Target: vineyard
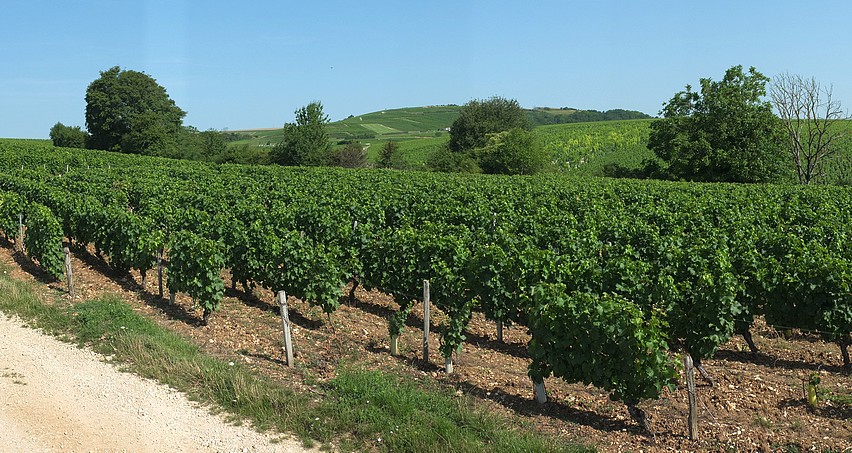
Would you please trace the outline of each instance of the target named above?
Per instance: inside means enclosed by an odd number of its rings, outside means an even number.
[[[553,156],[553,162],[560,171],[571,174],[587,176],[602,176],[604,167],[615,164],[627,169],[636,169],[641,167],[644,160],[654,158],[654,154],[646,146],[650,131],[649,126],[652,120],[623,120],[621,121],[611,121],[542,126],[535,129],[536,134],[541,138],[549,155]]]
[[[520,325],[528,331],[529,377],[538,385],[551,376],[595,386],[627,406],[629,414],[646,433],[654,430],[641,406],[680,384],[681,354],[689,354],[706,383],[715,378],[702,364],[735,335],[742,335],[753,353],[759,353],[750,333],[756,319],[775,329],[835,342],[848,370],[852,325],[852,190],[841,187],[710,185],[547,176],[533,178],[218,165],[57,148],[35,142],[0,140],[0,231],[25,249],[47,273],[63,279],[63,241],[79,248],[91,247],[118,272],[138,272],[144,281],[165,262],[165,293],[187,293],[203,310],[201,322],[217,323],[216,311],[227,288],[223,275],[244,291],[283,291],[318,308],[330,318],[358,286],[393,296],[396,308],[386,317],[391,342],[402,334],[415,302],[422,302],[424,279],[430,283],[431,303],[446,316],[438,329],[447,370],[466,343],[469,323],[475,313],[501,326]],[[612,151],[643,145],[648,123],[636,122],[634,129],[604,132],[609,137],[548,142],[568,166],[601,141]]]

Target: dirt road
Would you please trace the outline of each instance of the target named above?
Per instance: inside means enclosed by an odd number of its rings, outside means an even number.
[[[167,452],[256,452],[303,452],[300,444],[292,440],[274,442],[274,437],[257,433],[246,427],[235,427],[189,401],[180,392],[129,373],[120,372],[113,366],[103,362],[101,356],[22,326],[21,322],[0,313],[0,452],[98,451]]]

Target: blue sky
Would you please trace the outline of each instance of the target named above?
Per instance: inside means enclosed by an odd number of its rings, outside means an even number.
[[[699,77],[719,79],[727,68],[738,64],[755,67],[769,77],[787,71],[833,84],[835,99],[852,106],[852,64],[849,29],[852,3],[837,1],[810,2],[802,1],[447,1],[415,2],[398,1],[238,2],[176,0],[98,1],[12,1],[4,2],[0,42],[0,137],[45,138],[54,123],[85,126],[85,89],[102,71],[116,65],[152,75],[187,114],[184,123],[202,130],[277,127],[294,120],[294,110],[315,100],[321,101],[332,120],[382,109],[465,102],[495,95],[517,99],[523,107],[545,106],[596,109],[626,108],[656,114],[663,103],[687,84],[697,85]]]

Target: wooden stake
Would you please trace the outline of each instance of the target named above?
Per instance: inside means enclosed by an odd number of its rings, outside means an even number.
[[[423,320],[424,324],[423,327],[423,358],[424,362],[428,362],[429,358],[429,344],[430,322],[430,287],[429,280],[423,280],[423,307],[424,313]]]
[[[24,253],[24,247],[23,242],[24,236],[23,225],[22,221],[23,215],[22,213],[19,213],[19,227],[18,242],[19,240],[18,248],[21,253]]]
[[[538,382],[533,381],[534,387],[534,396],[537,403],[542,404],[547,403],[547,395],[543,379],[542,381]]]
[[[497,341],[501,343],[503,342],[503,323],[501,320],[497,320],[496,323],[497,337]]]
[[[683,359],[684,363],[687,384],[689,411],[688,420],[689,438],[694,441],[698,439],[697,416],[696,393],[693,360],[689,354],[685,354]]]
[[[159,248],[157,251],[157,269],[158,279],[159,297],[163,298],[164,294],[163,279],[163,249]]]
[[[63,250],[65,257],[65,269],[67,286],[70,297],[73,302],[76,296],[73,280],[73,275],[71,263],[71,255],[69,247],[65,246]]]
[[[285,291],[280,290],[277,297],[279,303],[282,320],[284,343],[287,365],[290,367],[294,367],[294,361],[291,334],[291,329],[289,317],[287,298]]]

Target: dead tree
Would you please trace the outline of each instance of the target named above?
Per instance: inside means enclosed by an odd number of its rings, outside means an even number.
[[[842,110],[840,102],[832,98],[832,86],[824,87],[813,78],[807,79],[801,76],[785,73],[774,78],[770,91],[772,102],[788,136],[789,150],[801,184],[809,184],[817,182],[825,173],[826,166],[839,147],[839,142],[843,137],[843,130],[835,126],[837,122],[848,118],[847,114]]]

